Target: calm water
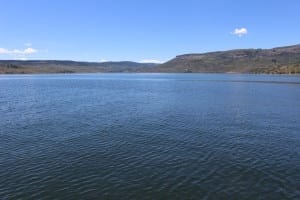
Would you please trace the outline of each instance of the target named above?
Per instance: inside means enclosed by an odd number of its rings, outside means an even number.
[[[83,74],[79,75],[0,75],[0,199],[181,199],[299,199],[300,195],[300,76],[196,74]]]

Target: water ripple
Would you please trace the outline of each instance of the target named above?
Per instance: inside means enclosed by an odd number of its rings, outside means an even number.
[[[299,84],[298,77],[264,77],[260,80],[258,76],[204,75],[120,75],[37,76],[29,76],[10,79],[1,79],[0,96],[0,125],[0,199],[229,199],[299,199],[300,149],[299,143],[300,95],[299,87],[290,86]]]

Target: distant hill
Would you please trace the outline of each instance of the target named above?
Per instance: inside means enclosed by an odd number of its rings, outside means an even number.
[[[186,54],[177,56],[173,59],[163,64],[145,63],[139,63],[127,61],[117,62],[82,62],[68,61],[46,60],[32,60],[28,61],[8,60],[0,60],[0,74],[35,73],[92,73],[101,72],[105,73],[114,72],[159,72],[182,73],[195,73],[199,72],[204,73],[274,73],[278,74],[285,73],[300,73],[300,45],[295,45],[293,46],[281,47],[270,49],[243,49],[224,51],[213,52],[198,54]]]
[[[160,72],[205,72],[228,73],[232,72],[241,73],[300,73],[300,45],[295,45],[293,46],[282,47],[270,49],[244,49],[224,51],[214,52],[199,54],[189,54],[181,55],[157,67]]]
[[[148,68],[156,66],[156,64],[150,63],[139,63],[127,61],[117,62],[82,62],[70,61],[48,60],[32,60],[28,61],[10,60],[0,60],[0,73],[10,74],[14,74],[25,73],[25,74],[32,73],[88,73],[107,72],[105,73],[114,72],[138,72],[144,70]]]

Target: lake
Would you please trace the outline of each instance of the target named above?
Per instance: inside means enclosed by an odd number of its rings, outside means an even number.
[[[0,75],[0,199],[231,199],[299,199],[300,195],[300,76],[276,75],[205,74],[58,74],[54,75]]]

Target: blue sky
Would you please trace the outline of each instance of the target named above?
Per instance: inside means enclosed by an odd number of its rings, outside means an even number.
[[[269,48],[279,46],[300,44],[300,0],[271,0],[267,1],[259,0],[180,0],[75,0],[0,0],[0,59],[49,59],[95,61],[118,61],[123,60],[142,61],[149,60],[166,61],[177,55],[187,53],[198,53],[210,51],[243,48]]]

